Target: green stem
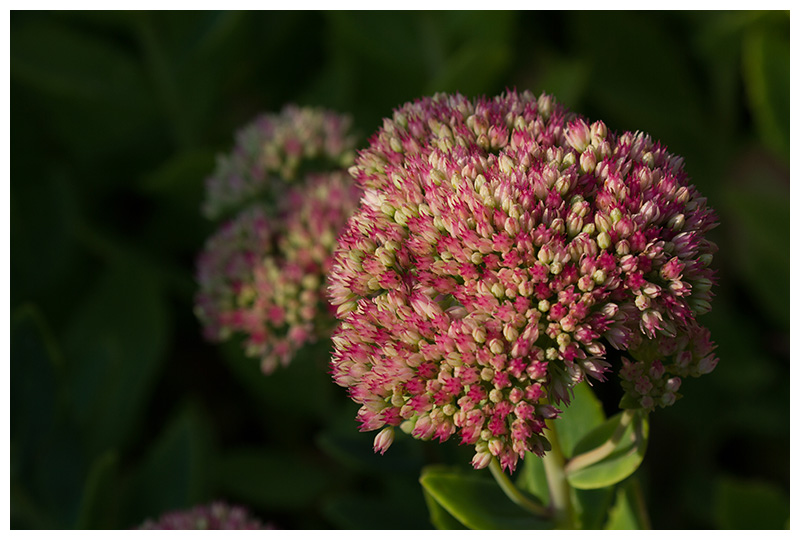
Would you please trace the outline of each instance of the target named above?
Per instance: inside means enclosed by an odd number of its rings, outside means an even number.
[[[550,518],[550,513],[547,508],[536,502],[528,498],[516,487],[508,476],[503,471],[497,459],[493,457],[490,463],[489,468],[491,472],[498,484],[511,501],[524,508],[536,515],[545,518]]]
[[[564,469],[565,473],[569,474],[572,471],[578,470],[598,462],[607,457],[612,453],[619,444],[624,433],[634,417],[634,410],[630,409],[626,409],[620,417],[620,421],[611,437],[601,445],[580,455],[575,456],[569,460]]]
[[[574,516],[571,500],[571,488],[568,482],[564,468],[565,460],[552,420],[547,420],[546,424],[549,430],[548,438],[552,448],[542,457],[550,495],[550,510],[554,518],[556,528],[563,529],[575,529]]]

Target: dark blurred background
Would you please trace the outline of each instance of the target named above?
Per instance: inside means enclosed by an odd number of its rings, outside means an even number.
[[[719,365],[713,374],[683,383],[681,401],[651,415],[651,442],[640,475],[654,528],[780,528],[788,524],[789,462],[789,12],[134,12],[11,12],[11,290],[11,528],[130,528],[165,511],[219,499],[248,506],[260,518],[280,528],[430,528],[418,475],[424,463],[468,463],[469,453],[455,444],[420,443],[401,437],[383,458],[371,453],[372,434],[358,434],[354,406],[327,375],[327,343],[308,348],[292,365],[267,378],[231,344],[221,347],[204,342],[192,307],[194,258],[216,226],[199,215],[204,179],[213,169],[216,154],[230,150],[234,131],[261,112],[277,111],[288,102],[329,107],[352,115],[364,143],[398,104],[438,91],[494,95],[509,87],[551,93],[567,106],[616,130],[644,130],[685,158],[688,173],[719,214],[721,226],[713,231],[719,282],[712,312],[703,318],[718,345]]]

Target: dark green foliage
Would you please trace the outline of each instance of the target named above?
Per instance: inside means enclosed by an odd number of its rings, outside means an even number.
[[[644,498],[653,528],[780,528],[788,525],[789,415],[789,12],[266,12],[12,12],[10,18],[11,170],[10,194],[10,524],[12,528],[129,528],[166,511],[220,498],[251,507],[259,518],[280,528],[421,528],[464,524],[443,508],[443,492],[462,489],[497,490],[488,475],[462,476],[449,469],[427,469],[428,494],[419,487],[420,470],[433,464],[469,468],[470,450],[457,444],[420,443],[400,434],[384,457],[372,454],[372,434],[358,433],[353,404],[327,375],[328,342],[306,348],[290,367],[263,378],[256,362],[243,357],[236,342],[220,346],[205,342],[193,313],[194,259],[215,226],[200,215],[204,179],[213,169],[216,155],[231,148],[234,131],[261,112],[276,111],[289,102],[330,107],[351,114],[364,143],[396,105],[438,91],[493,95],[508,87],[550,92],[577,112],[602,120],[613,130],[645,130],[685,157],[687,170],[720,217],[714,310],[706,317],[721,359],[715,374],[683,383],[680,402],[651,414],[646,458],[636,474],[617,488],[581,492],[575,502],[587,527],[643,526],[636,505]],[[527,461],[514,480],[542,497],[541,471]],[[605,416],[615,413],[619,395],[600,391]],[[564,433],[562,439],[570,453],[587,432]],[[600,412],[591,406],[569,412],[596,421]],[[505,522],[483,525],[522,526],[511,510]],[[595,509],[612,508],[608,522]],[[507,503],[500,492],[491,504]]]

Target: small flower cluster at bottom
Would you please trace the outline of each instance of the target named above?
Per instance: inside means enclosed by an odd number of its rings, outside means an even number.
[[[274,529],[271,525],[265,524],[250,515],[246,509],[238,506],[232,506],[222,502],[215,502],[210,504],[197,506],[188,510],[174,511],[166,513],[156,520],[148,520],[137,528],[144,530],[257,530]]]

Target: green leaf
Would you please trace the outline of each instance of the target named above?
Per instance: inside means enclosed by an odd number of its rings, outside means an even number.
[[[517,480],[517,486],[522,489],[534,495],[546,505],[549,504],[550,497],[544,465],[542,458],[530,452],[526,452]]]
[[[425,501],[429,511],[430,516],[430,520],[436,529],[443,530],[466,530],[467,528],[450,514],[443,506],[439,504],[427,490],[423,490]]]
[[[789,157],[790,105],[790,96],[789,17],[787,13],[775,14],[776,24],[770,24],[771,21],[760,21],[745,33],[745,37],[742,43],[743,51],[743,67],[744,81],[751,109],[761,138],[768,147],[788,162]]]
[[[100,33],[96,35],[52,17],[40,16],[12,25],[11,39],[14,45],[12,49],[11,82],[33,95],[42,111],[41,117],[55,132],[60,143],[87,160],[97,161],[110,153],[130,152],[130,148],[159,132],[153,129],[157,111],[145,74],[136,57],[137,47],[127,48],[117,40],[108,39]],[[125,175],[104,175],[107,182]]]
[[[570,56],[555,55],[551,56],[543,56],[543,58],[535,58],[536,63],[542,63],[540,77],[536,82],[536,86],[530,89],[536,92],[541,91],[556,97],[561,104],[574,109],[581,103],[589,86],[591,69],[583,59]]]
[[[585,530],[594,530],[601,529],[607,518],[609,509],[613,499],[614,490],[613,486],[605,488],[589,490],[575,489],[571,489],[571,499],[578,523],[578,528]]]
[[[211,434],[204,418],[194,406],[188,404],[182,408],[166,427],[145,456],[137,473],[132,481],[131,498],[125,506],[133,514],[134,526],[148,519],[155,519],[166,511],[185,509],[197,504],[206,502],[211,493],[210,489],[212,456]]]
[[[331,417],[335,410],[337,388],[331,382],[327,367],[330,359],[331,342],[328,338],[302,347],[293,358],[289,366],[278,368],[268,376],[264,375],[260,368],[259,359],[244,356],[241,343],[236,338],[227,341],[220,346],[225,361],[242,386],[256,401],[267,416],[277,409],[282,411],[283,421],[278,425],[273,422],[264,426],[270,431],[279,428],[283,431],[274,433],[275,437],[308,439],[303,424],[309,419],[317,420]],[[298,398],[297,388],[303,388],[302,397]],[[286,407],[286,403],[292,403],[291,407]]]
[[[603,110],[603,120],[615,131],[642,130],[652,135],[654,139],[668,142],[672,151],[678,152],[691,162],[684,147],[678,147],[678,141],[683,141],[687,149],[707,147],[706,133],[711,121],[699,97],[703,95],[692,63],[688,61],[688,47],[679,30],[682,22],[670,14],[635,11],[615,12],[582,11],[570,13],[569,20],[564,29],[573,56],[578,56],[591,70],[588,76],[591,90],[586,93],[586,110]],[[603,46],[597,46],[599,28],[603,28]],[[687,131],[685,118],[692,118],[693,129]],[[625,51],[620,55],[609,54],[609,51]]]
[[[160,289],[149,268],[132,258],[121,260],[100,276],[97,285],[73,315],[64,337],[68,384],[72,392],[70,396],[71,414],[83,432],[90,455],[119,447],[129,441],[144,409],[157,373],[164,358],[168,329],[168,321]]]
[[[157,169],[142,178],[140,184],[145,192],[180,202],[188,199],[195,211],[199,213],[199,207],[205,186],[205,178],[213,172],[215,164],[215,153],[209,150],[192,150],[176,154],[171,157]]]
[[[425,46],[424,51],[431,76],[424,86],[423,95],[438,92],[459,92],[469,97],[480,95],[495,90],[495,86],[501,83],[513,60],[513,40],[516,29],[516,19],[512,13],[501,11],[484,12],[464,12],[456,13],[428,12],[417,15],[421,26],[421,41]]]
[[[119,460],[116,452],[111,451],[99,456],[91,466],[84,489],[76,528],[84,530],[89,529],[115,529],[114,516],[116,510],[115,506],[118,496],[117,490],[118,480],[118,464]]]
[[[403,499],[399,498],[402,493],[393,493],[382,490],[378,493],[344,493],[340,490],[326,497],[322,504],[323,515],[341,529],[354,530],[369,530],[430,529],[431,525],[426,516],[425,507],[419,492],[419,487],[414,481],[415,496],[420,499],[418,505],[413,501],[408,501],[408,496]],[[384,488],[403,482],[400,479],[382,482]]]
[[[693,46],[703,63],[703,68],[707,75],[707,82],[710,91],[708,107],[716,113],[715,141],[723,141],[723,147],[729,147],[736,132],[740,105],[741,49],[742,33],[752,19],[759,15],[749,11],[732,11],[730,12],[694,12]]]
[[[575,446],[581,438],[603,423],[605,419],[602,404],[594,394],[586,381],[574,387],[574,395],[571,402],[553,423],[557,432],[558,440],[565,458],[570,459],[573,455]]]
[[[650,528],[649,520],[644,503],[640,485],[636,477],[631,479],[618,486],[616,500],[608,515],[608,521],[604,529],[611,530],[641,530]]]
[[[494,480],[474,471],[464,472],[440,466],[429,466],[423,470],[420,480],[424,490],[459,522],[471,529],[545,529],[552,528],[552,524],[533,515],[511,502]]]
[[[20,472],[29,467],[30,461],[42,448],[54,427],[57,400],[63,369],[63,361],[46,321],[36,306],[28,304],[21,307],[12,314],[11,323],[11,345],[10,368],[13,382],[10,386],[10,431],[12,439],[16,441],[19,447],[15,454],[20,461],[18,465]]]
[[[722,477],[718,482],[716,492],[716,502],[714,506],[714,513],[717,527],[721,529],[765,530],[788,529],[789,513],[789,500],[786,494],[773,485],[762,481],[741,479],[730,477]]]
[[[36,149],[31,156],[31,146],[20,150],[14,148],[12,154],[21,158],[12,173],[17,181],[11,185],[11,200],[10,229],[12,233],[10,266],[12,283],[11,294],[12,305],[16,305],[18,301],[34,301],[46,310],[59,300],[66,304],[76,300],[70,293],[78,278],[83,277],[77,268],[80,258],[78,246],[75,236],[78,220],[77,195],[75,184],[63,174],[50,172],[41,163],[41,151]]]
[[[373,452],[373,440],[378,432],[370,432],[364,433],[356,431],[356,421],[351,419],[350,433],[345,434],[328,431],[321,433],[317,438],[317,445],[327,454],[346,466],[356,470],[363,470],[375,472],[405,472],[412,473],[419,470],[423,463],[420,447],[409,437],[396,429],[395,438],[390,450],[383,455]]]
[[[287,450],[242,448],[231,451],[220,457],[214,468],[215,482],[219,489],[233,499],[264,510],[275,510],[298,509],[312,504],[328,486],[330,476],[324,469],[309,458]]]
[[[778,165],[766,152],[752,154],[741,154],[732,164],[732,174],[722,198],[727,237],[731,250],[728,256],[732,257],[732,267],[746,282],[753,301],[770,316],[772,322],[788,329],[790,306],[786,288],[790,278],[790,232],[789,171]]]
[[[632,420],[623,433],[619,442],[613,447],[613,451],[606,457],[598,462],[567,473],[567,481],[574,487],[580,489],[596,489],[613,485],[630,476],[640,466],[645,454],[648,440],[649,426],[647,415],[640,411],[636,411]],[[619,413],[586,435],[576,446],[574,451],[576,456],[594,449],[609,441],[616,430],[624,413]]]

